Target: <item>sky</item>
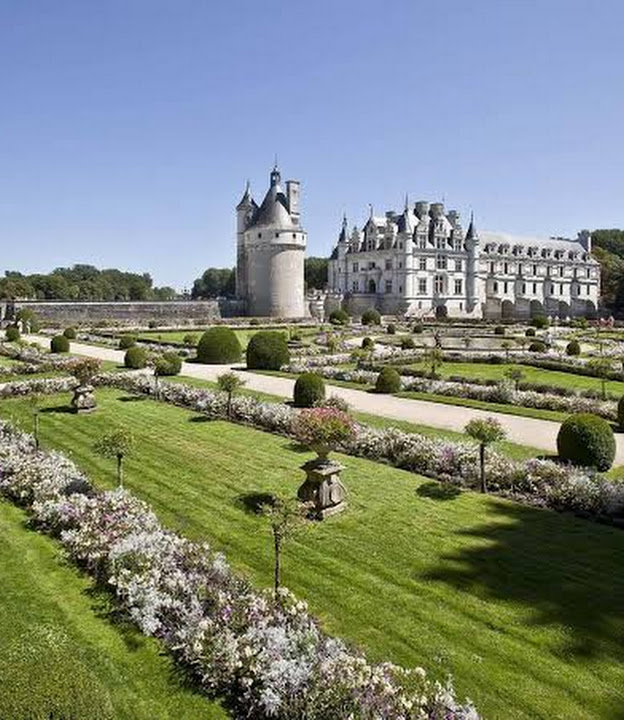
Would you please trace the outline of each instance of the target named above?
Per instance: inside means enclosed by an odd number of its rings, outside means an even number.
[[[302,182],[302,222],[308,233],[308,255],[329,255],[345,212],[351,224],[365,222],[370,202],[378,214],[403,208],[404,199],[440,201],[461,212],[465,226],[472,210],[479,228],[524,234],[573,236],[582,228],[624,227],[624,3],[619,0],[293,0],[210,0],[0,0],[0,271],[42,272],[79,262],[151,273],[156,284],[187,288],[208,266],[232,266],[235,258],[235,207],[249,178],[257,202],[262,200],[276,155],[284,178]]]

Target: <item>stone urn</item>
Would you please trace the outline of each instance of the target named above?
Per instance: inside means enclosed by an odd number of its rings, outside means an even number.
[[[94,386],[87,384],[80,384],[74,390],[74,395],[71,402],[72,407],[74,412],[79,413],[85,413],[93,411],[97,404],[94,392]]]
[[[320,456],[303,464],[300,468],[305,471],[307,478],[298,491],[298,498],[303,502],[310,503],[312,507],[311,514],[314,518],[321,520],[331,515],[341,512],[346,506],[346,490],[339,477],[340,473],[344,468],[340,463],[319,454]]]

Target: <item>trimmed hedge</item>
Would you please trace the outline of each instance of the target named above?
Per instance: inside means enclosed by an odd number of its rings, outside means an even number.
[[[546,316],[536,316],[531,319],[531,324],[534,328],[543,329],[548,327],[550,323]]]
[[[142,369],[146,367],[147,363],[147,352],[145,348],[138,346],[133,346],[126,351],[124,359],[124,366],[130,369]]]
[[[67,339],[72,340],[76,339],[76,332],[75,328],[71,327],[69,327],[64,330],[63,334]]]
[[[52,338],[50,344],[50,351],[53,353],[64,353],[69,352],[70,348],[70,342],[68,338],[63,335],[59,335]]]
[[[127,334],[121,336],[119,340],[119,344],[118,346],[120,350],[126,350],[130,348],[135,346],[137,342],[137,338],[135,335]]]
[[[261,331],[252,336],[247,347],[246,355],[247,369],[279,370],[283,365],[290,363],[290,354],[286,340],[283,333],[276,331]]]
[[[209,328],[201,337],[197,346],[197,361],[206,364],[223,364],[232,363],[240,361],[242,353],[242,349],[236,333],[229,327],[223,326]]]
[[[415,343],[413,339],[409,336],[401,338],[400,346],[402,350],[410,350],[415,348]]]
[[[302,374],[298,377],[294,387],[293,400],[294,407],[305,408],[313,407],[323,401],[325,397],[325,384],[323,378],[318,374],[311,372],[307,372]]]
[[[171,351],[169,352],[165,352],[161,357],[157,358],[154,364],[154,371],[157,376],[174,376],[180,373],[182,366],[182,358],[175,352]]]
[[[595,468],[601,472],[607,471],[612,465],[615,457],[616,445],[612,428],[606,420],[597,416],[587,413],[578,413],[567,418],[561,426],[557,438],[557,448],[560,459],[582,466]]]
[[[20,338],[20,334],[19,329],[13,325],[6,328],[5,333],[5,337],[7,342],[17,342]]]
[[[401,391],[401,379],[397,370],[389,366],[385,366],[380,372],[376,381],[376,392],[381,393],[395,393]]]
[[[341,309],[336,309],[331,312],[329,316],[329,322],[334,325],[347,325],[349,322],[349,315],[345,310]]]
[[[534,341],[529,345],[528,350],[529,352],[542,353],[546,352],[546,346],[543,342],[539,341]]]
[[[367,309],[362,313],[361,321],[362,325],[381,325],[381,318],[380,314],[377,310],[373,309]]]
[[[581,350],[579,342],[576,340],[572,340],[567,344],[566,349],[566,354],[569,356],[576,356],[580,355]]]

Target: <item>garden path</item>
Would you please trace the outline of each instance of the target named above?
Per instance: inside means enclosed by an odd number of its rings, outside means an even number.
[[[537,419],[420,400],[371,393],[355,389],[332,386],[331,394],[344,399],[354,410],[393,419],[461,432],[469,421],[474,418],[496,417],[506,431],[508,440],[514,443],[538,448],[556,455],[556,438],[561,423],[553,421]],[[232,370],[246,381],[245,388],[283,397],[291,398],[295,380],[287,378],[261,374],[248,371],[241,366],[217,365],[203,365],[185,362],[182,367],[181,375],[215,382],[217,375]],[[87,356],[123,364],[124,351],[72,342],[71,351],[75,355]],[[615,466],[624,465],[624,434],[616,434],[616,451]],[[42,336],[31,336],[26,338],[48,348],[50,339]]]

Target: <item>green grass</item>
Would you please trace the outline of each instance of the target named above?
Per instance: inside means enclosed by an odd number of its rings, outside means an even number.
[[[312,526],[286,546],[283,581],[306,601],[328,630],[365,647],[372,659],[389,659],[408,665],[422,664],[440,677],[452,671],[461,695],[470,694],[486,718],[521,720],[527,718],[624,718],[624,579],[620,560],[624,555],[624,532],[571,517],[470,493],[457,494],[429,480],[383,465],[337,454],[344,466],[343,478],[350,493],[347,512]],[[126,465],[127,486],[152,505],[166,524],[194,538],[206,538],[257,584],[270,587],[272,564],[270,536],[264,519],[245,511],[245,502],[257,493],[276,492],[293,495],[304,477],[300,465],[311,457],[287,439],[225,422],[211,422],[184,410],[145,399],[127,398],[113,390],[100,390],[98,411],[86,417],[62,412],[70,397],[47,397],[46,402],[57,411],[42,414],[41,432],[44,444],[72,453],[75,460],[104,488],[114,485],[114,464],[93,454],[92,442],[113,424],[123,423],[133,428],[138,441],[136,455]],[[1,401],[0,413],[27,422],[28,410],[23,400]]]
[[[423,434],[430,437],[457,441],[474,442],[471,438],[460,432],[399,420],[361,412],[352,412],[353,417],[360,422],[379,428],[386,428],[393,427],[407,432]],[[540,449],[508,442],[501,442],[494,446],[496,450],[512,458],[521,460],[533,457],[543,456],[544,451]],[[217,388],[217,383],[196,378],[184,377],[167,378],[171,381],[186,384],[191,386],[213,390]],[[243,388],[239,393],[267,402],[281,402],[291,399],[283,397]]]
[[[138,334],[138,338],[143,341],[152,342],[163,341],[183,345],[185,336],[190,334],[195,336],[199,339],[204,330],[162,331],[154,330],[143,332]],[[259,327],[246,328],[240,329],[232,328],[237,336],[244,351],[245,350],[250,338],[259,331],[269,329],[286,333],[291,326],[283,325],[285,326]],[[304,342],[319,333],[319,328],[297,328]]]
[[[174,675],[172,662],[162,654],[159,644],[120,621],[114,622],[109,619],[111,609],[104,593],[96,592],[88,579],[63,562],[59,549],[53,541],[26,528],[24,512],[0,500],[0,584],[2,591],[0,606],[0,640],[2,647],[0,670],[4,683],[11,679],[11,687],[0,685],[0,717],[10,720],[47,720],[54,703],[67,696],[76,680],[87,678],[90,693],[80,692],[81,703],[88,703],[90,697],[97,708],[112,706],[112,718],[119,720],[213,720],[227,717],[218,707],[182,686]],[[53,637],[53,643],[42,643],[42,637]],[[76,708],[66,706],[66,718]],[[18,714],[18,709],[34,714]],[[91,714],[79,716],[91,720]]]

